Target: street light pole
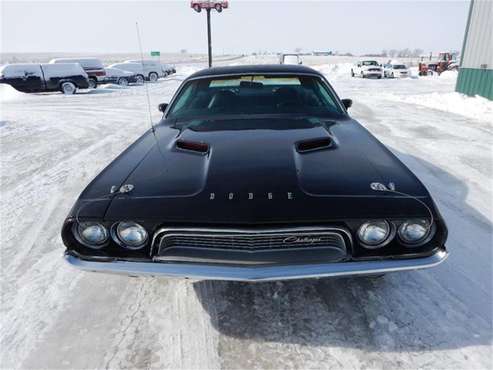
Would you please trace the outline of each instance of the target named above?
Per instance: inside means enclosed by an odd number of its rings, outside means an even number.
[[[207,13],[207,24],[208,44],[208,63],[210,69],[212,66],[212,52],[211,33],[211,23],[210,18],[211,8],[208,8],[206,9]]]
[[[227,0],[219,0],[221,1],[213,0],[191,0],[191,8],[195,10],[198,14],[205,8],[207,15],[207,27],[208,49],[208,65],[210,69],[212,66],[212,52],[211,29],[211,10],[215,9],[219,14],[225,9],[229,7]]]

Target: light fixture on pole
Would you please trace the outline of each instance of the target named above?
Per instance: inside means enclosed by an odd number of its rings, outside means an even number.
[[[213,1],[211,0],[197,1],[191,0],[191,8],[195,10],[196,12],[200,13],[204,9],[206,10],[207,18],[207,26],[208,48],[208,62],[209,68],[212,67],[212,51],[211,30],[211,20],[210,16],[211,10],[215,9],[219,13],[221,13],[223,9],[227,9],[229,5],[228,6],[228,1]]]

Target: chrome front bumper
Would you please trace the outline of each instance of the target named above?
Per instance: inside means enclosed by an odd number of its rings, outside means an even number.
[[[151,276],[171,278],[188,278],[196,280],[213,280],[244,281],[248,282],[286,280],[311,278],[380,274],[390,272],[423,269],[436,266],[444,261],[448,255],[447,250],[441,249],[431,256],[411,259],[395,259],[349,262],[311,264],[299,265],[271,266],[258,266],[254,267],[232,266],[186,263],[112,261],[108,262],[85,260],[66,253],[65,260],[71,265],[82,270],[96,272],[123,274],[133,276]]]

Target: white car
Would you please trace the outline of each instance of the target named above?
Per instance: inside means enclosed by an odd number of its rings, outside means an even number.
[[[137,64],[143,67],[143,74],[146,80],[153,82],[157,81],[160,77],[166,77],[166,73],[163,70],[161,62],[156,60],[128,60],[121,64]]]
[[[362,60],[357,63],[351,70],[351,77],[372,78],[376,78],[381,79],[383,76],[383,70],[381,66],[377,61],[373,60]]]
[[[410,71],[406,65],[401,63],[392,61],[392,62],[388,63],[384,65],[384,77],[387,78],[402,78],[409,77],[411,76]]]
[[[133,72],[126,71],[121,69],[115,68],[105,67],[106,74],[106,78],[104,83],[112,83],[117,84],[122,86],[126,86],[130,83],[136,83],[140,84],[144,83],[144,77],[140,76]]]
[[[108,68],[117,69],[125,71],[132,73],[136,75],[139,81],[143,81],[142,82],[146,80],[146,73],[142,67],[142,65],[138,63],[117,63],[115,64],[109,65]],[[148,74],[147,76],[147,80],[149,78]],[[153,78],[157,78],[153,75]]]

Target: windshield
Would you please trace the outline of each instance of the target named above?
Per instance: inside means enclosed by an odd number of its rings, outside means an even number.
[[[375,61],[363,61],[362,64],[364,66],[376,66],[379,64]]]
[[[198,79],[188,82],[181,91],[171,107],[167,118],[180,119],[195,117],[206,117],[218,115],[267,114],[284,114],[325,115],[337,113],[343,113],[337,100],[320,78],[313,76],[248,75],[230,77]]]
[[[404,65],[393,65],[393,69],[397,69],[395,70],[402,69],[406,69],[406,66]]]

